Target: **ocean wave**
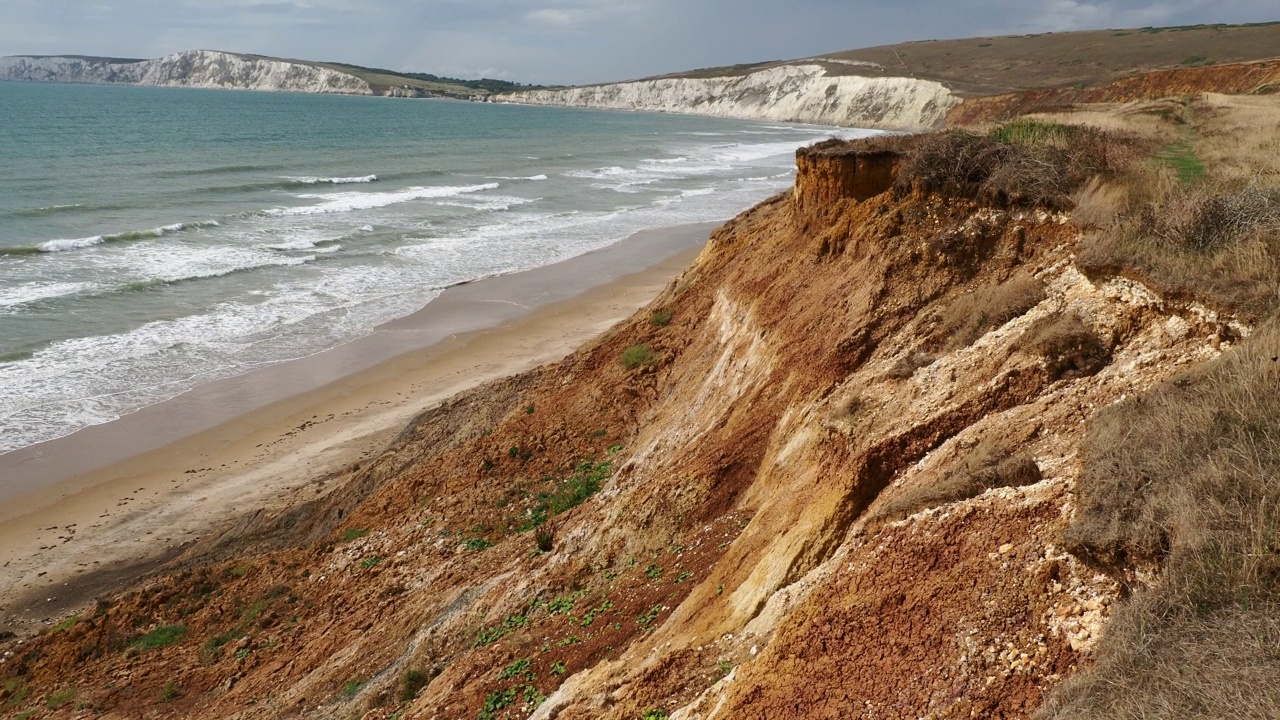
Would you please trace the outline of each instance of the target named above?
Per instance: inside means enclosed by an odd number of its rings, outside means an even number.
[[[308,176],[296,177],[288,177],[283,179],[304,185],[327,184],[339,185],[346,184],[366,184],[379,181],[378,175],[373,174],[353,177],[312,177]]]
[[[543,174],[539,174],[531,176],[493,176],[486,179],[516,181],[544,181],[549,179],[547,175]]]
[[[154,177],[173,178],[193,176],[221,175],[265,171],[278,171],[286,168],[277,164],[260,165],[248,164],[230,165],[195,169],[187,168],[172,170],[160,170],[152,173]]]
[[[186,231],[219,226],[220,222],[211,220],[196,222],[171,224],[143,231],[128,231],[119,233],[98,235],[80,238],[51,240],[35,245],[33,250],[44,253],[52,253],[83,249],[110,242],[134,241],[150,238],[157,238]],[[32,251],[28,247],[6,248],[4,254],[26,254]]]
[[[668,205],[680,202],[688,198],[709,195],[717,192],[716,188],[707,187],[703,188],[690,189],[681,191],[678,196],[664,198],[654,201],[653,205]]]
[[[366,193],[354,192],[323,194],[308,194],[298,195],[299,198],[324,200],[320,203],[315,205],[286,208],[276,208],[264,211],[264,215],[276,217],[288,217],[348,212],[371,209],[422,199],[451,197],[496,189],[500,186],[497,182],[478,185],[464,186],[414,187],[400,191],[379,193]]]
[[[338,238],[299,238],[284,242],[260,246],[266,249],[280,251],[302,251],[333,252],[333,250],[323,249],[338,242]]]
[[[78,294],[96,286],[92,283],[80,282],[29,282],[13,287],[0,289],[0,308],[10,308],[39,301]]]

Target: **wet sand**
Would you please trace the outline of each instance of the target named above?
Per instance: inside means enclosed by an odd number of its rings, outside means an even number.
[[[277,509],[327,491],[326,474],[383,448],[412,417],[463,389],[559,359],[643,306],[693,261],[717,222],[643,232],[601,250],[546,267],[451,287],[418,313],[380,326],[372,335],[319,354],[204,385],[178,397],[60,439],[0,456],[0,631],[30,632],[151,570],[212,529],[259,508]]]

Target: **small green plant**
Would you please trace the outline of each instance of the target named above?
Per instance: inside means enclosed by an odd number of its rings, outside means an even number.
[[[585,595],[585,591],[577,591],[568,595],[558,596],[552,600],[547,605],[548,611],[552,614],[562,614],[566,615],[572,612],[576,601]]]
[[[50,634],[55,634],[71,628],[78,622],[78,616],[71,616],[64,619],[50,630]]]
[[[626,349],[622,355],[621,360],[622,364],[629,369],[647,365],[651,365],[657,362],[657,354],[647,345],[634,345]]]
[[[637,617],[637,623],[643,628],[647,628],[655,622],[662,609],[662,605],[655,605],[646,613]]]
[[[662,709],[649,709],[644,712],[641,720],[667,720],[669,716],[667,711]]]
[[[557,662],[550,667],[550,674],[559,676],[563,675],[567,672],[567,668],[564,662]]]
[[[160,702],[170,702],[181,696],[181,688],[174,682],[170,681],[165,685],[160,694],[159,698]]]
[[[171,625],[158,628],[140,637],[132,645],[144,651],[166,647],[176,643],[185,635],[187,628],[182,625]]]
[[[663,327],[669,325],[673,317],[673,310],[665,308],[654,311],[651,316],[651,321],[654,326]]]
[[[344,684],[340,694],[345,698],[352,698],[356,696],[364,685],[364,681],[356,679],[351,679]]]
[[[378,556],[372,556],[367,558],[361,562],[361,567],[364,569],[370,569],[379,564],[382,560],[382,558]]]
[[[525,658],[514,661],[505,668],[499,675],[498,680],[505,680],[516,677],[523,677],[531,682],[534,678],[534,674],[531,669],[532,659]]]
[[[682,571],[678,575],[673,582],[673,584],[681,584],[693,576],[689,571]]]
[[[582,638],[581,638],[575,634],[571,634],[557,642],[557,647],[563,647],[580,643],[582,642]]]
[[[534,414],[536,409],[534,404],[530,404],[523,409],[526,414]]]
[[[466,541],[465,546],[467,550],[477,552],[483,551],[493,546],[495,544],[483,537],[473,537]]]
[[[412,701],[427,684],[429,679],[427,674],[417,669],[410,669],[405,674],[402,684],[400,697],[401,701],[406,702]]]
[[[78,693],[78,689],[74,688],[69,688],[64,690],[53,693],[46,698],[46,706],[51,710],[56,710],[64,706],[73,700]]]
[[[535,531],[535,542],[538,553],[548,553],[553,549],[554,539],[554,535],[552,531],[545,527],[538,527]]]
[[[527,626],[528,620],[526,616],[520,615],[513,615],[506,618],[502,624],[487,628],[483,628],[479,631],[477,639],[473,646],[477,648],[491,644],[516,631]]]
[[[614,603],[608,599],[604,599],[600,605],[587,612],[579,622],[580,627],[588,627],[593,623],[596,617],[606,612],[614,607]]]
[[[651,564],[644,570],[644,574],[651,579],[659,579],[664,572],[662,567],[655,564]]]
[[[498,711],[502,710],[514,704],[519,692],[519,688],[513,687],[502,691],[496,691],[489,693],[482,708],[477,715],[477,720],[492,720],[497,717]]]
[[[342,542],[350,542],[363,537],[369,533],[369,530],[360,528],[350,528],[341,535]]]
[[[244,578],[248,573],[251,567],[242,565],[229,568],[224,571],[226,575],[233,578]]]
[[[717,667],[722,676],[727,676],[734,668],[733,663],[725,660],[721,660],[717,662]]]

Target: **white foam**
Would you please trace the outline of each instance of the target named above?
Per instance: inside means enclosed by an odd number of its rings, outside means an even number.
[[[307,199],[319,199],[324,201],[316,205],[286,208],[277,208],[265,211],[267,216],[286,217],[349,212],[383,207],[415,200],[456,196],[500,188],[498,182],[477,185],[465,186],[415,187],[395,192],[373,193],[350,192],[323,194],[303,194],[296,197]]]
[[[73,239],[61,239],[48,241],[37,245],[38,250],[48,253],[61,252],[86,248],[102,244],[105,240],[104,236],[100,235],[90,237]]]
[[[28,282],[14,287],[0,289],[0,307],[8,308],[42,300],[77,294],[96,287],[94,283],[80,282]]]
[[[305,184],[332,184],[336,185],[347,184],[365,184],[379,181],[378,175],[373,174],[353,177],[313,177],[309,176],[295,177],[286,177],[285,179]]]
[[[543,174],[537,174],[539,175],[527,176],[495,176],[488,179],[498,180],[521,181],[544,181],[549,179],[547,175]]]

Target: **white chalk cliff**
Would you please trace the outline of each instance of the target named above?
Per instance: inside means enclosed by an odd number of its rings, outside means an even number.
[[[208,88],[362,95],[374,95],[375,91],[366,80],[332,69],[308,64],[215,51],[194,50],[177,53],[157,59],[132,62],[69,56],[16,56],[0,58],[0,80]]]
[[[772,121],[904,130],[922,130],[941,126],[948,110],[961,101],[939,82],[903,77],[866,77],[847,75],[828,75],[826,69],[816,64],[780,65],[741,76],[701,78],[661,78],[612,84],[502,94],[493,98],[497,102],[665,112]]]

